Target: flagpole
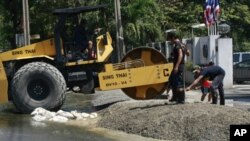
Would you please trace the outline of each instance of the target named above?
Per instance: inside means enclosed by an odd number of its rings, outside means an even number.
[[[216,23],[215,21],[214,28],[214,35],[216,35]]]
[[[213,35],[213,26],[212,24],[210,28],[211,30],[211,35]]]
[[[207,25],[208,32],[207,30],[208,33],[208,37],[210,33],[209,32],[209,27]]]
[[[215,35],[215,29],[216,31],[215,26],[215,25],[213,23],[213,35]]]
[[[214,23],[212,27],[213,33],[212,35],[215,35],[215,28]]]

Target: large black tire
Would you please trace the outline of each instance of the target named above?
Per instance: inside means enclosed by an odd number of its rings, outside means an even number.
[[[18,70],[13,78],[11,86],[13,101],[18,110],[23,113],[31,113],[34,109],[38,107],[42,107],[48,110],[56,111],[62,106],[65,99],[66,89],[66,83],[64,78],[60,71],[53,66],[49,64],[42,62],[34,62],[25,65]]]

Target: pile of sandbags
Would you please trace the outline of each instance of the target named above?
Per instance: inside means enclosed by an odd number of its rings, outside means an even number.
[[[52,112],[40,107],[38,108],[36,108],[31,114],[33,120],[41,122],[42,121],[48,121],[63,122],[67,122],[69,120],[85,120],[89,118],[94,119],[92,118],[97,118],[98,114],[94,112],[89,114],[90,113],[81,113],[76,111],[72,111],[68,112],[66,111],[60,110],[56,112]]]

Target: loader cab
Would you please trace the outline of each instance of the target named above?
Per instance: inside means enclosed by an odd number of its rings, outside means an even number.
[[[79,60],[89,60],[88,54],[84,52],[84,50],[79,49],[79,45],[78,47],[75,39],[76,31],[77,26],[84,20],[85,21],[86,34],[88,40],[86,41],[87,43],[90,39],[92,41],[93,45],[93,53],[97,53],[97,44],[96,42],[97,34],[94,33],[94,29],[98,26],[104,27],[105,28],[101,30],[105,34],[107,27],[107,23],[105,19],[106,17],[105,12],[106,14],[105,9],[109,6],[107,5],[100,5],[96,6],[88,6],[73,8],[57,9],[52,13],[58,17],[58,19],[55,26],[54,33],[56,52],[56,58],[55,58],[58,63],[64,64],[68,62],[73,62]],[[97,14],[104,14],[104,22],[97,21],[98,17]],[[88,43],[82,48],[88,48]],[[91,13],[95,13],[91,15],[87,15]],[[93,60],[96,58],[90,58]],[[98,13],[94,11],[99,11]]]

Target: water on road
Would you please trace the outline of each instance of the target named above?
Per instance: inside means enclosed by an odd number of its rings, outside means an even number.
[[[6,105],[2,106],[0,113],[0,141],[86,141],[111,141],[112,139],[96,132],[92,132],[88,130],[86,126],[78,126],[68,125],[64,123],[46,122],[37,122],[33,120],[30,115],[25,115],[16,113],[15,109],[11,103]],[[66,101],[62,109],[70,111],[75,110],[82,112],[94,112],[90,102],[94,95],[85,96],[82,94],[72,94],[72,97],[70,92],[67,97]]]

